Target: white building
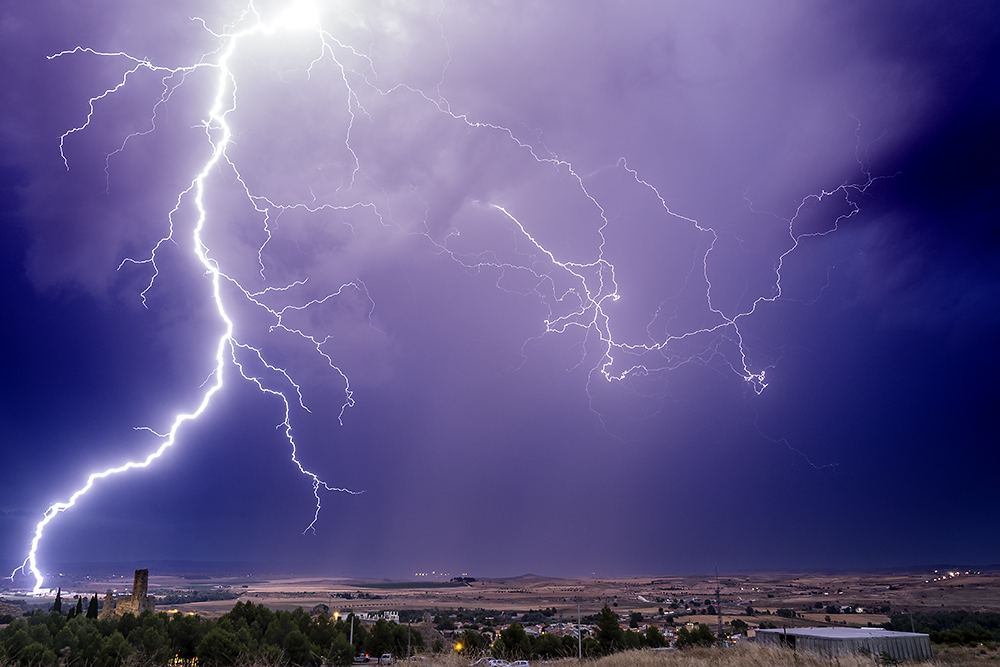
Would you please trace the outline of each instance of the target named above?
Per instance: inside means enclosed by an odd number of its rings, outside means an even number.
[[[825,628],[756,629],[755,640],[757,644],[785,646],[830,657],[866,651],[875,657],[884,654],[896,660],[932,660],[933,656],[928,634],[889,631],[881,628]]]

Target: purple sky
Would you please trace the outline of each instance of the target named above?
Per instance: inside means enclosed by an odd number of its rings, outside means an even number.
[[[223,324],[212,297],[212,275],[194,254],[195,194],[203,188],[204,246],[223,274],[221,303],[235,326],[218,394],[151,467],[105,479],[47,527],[37,556],[43,572],[78,562],[243,561],[341,575],[405,577],[417,572],[575,575],[999,562],[996,429],[999,311],[1000,16],[993,3],[767,2],[317,3],[324,32],[282,24],[286,3],[259,3],[260,20],[278,28],[258,32],[237,3],[41,2],[8,8],[0,21],[0,168],[5,349],[0,406],[0,563],[13,570],[25,557],[36,524],[50,504],[66,500],[94,472],[149,455],[170,425],[177,413],[195,409],[210,385]],[[330,485],[364,493],[322,491],[318,521],[311,483],[293,464],[279,391],[287,395],[299,462]],[[229,139],[223,158],[195,183],[223,135],[220,119],[205,129],[222,78]],[[241,378],[233,358],[268,391]]]

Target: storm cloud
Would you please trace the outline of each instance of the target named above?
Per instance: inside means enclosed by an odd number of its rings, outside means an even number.
[[[288,5],[104,3],[97,8],[50,1],[12,9],[0,25],[7,82],[2,94],[4,280],[9,300],[0,434],[7,462],[0,473],[3,562],[20,565],[38,517],[97,470],[148,454],[161,430],[200,401],[223,327],[205,268],[195,255],[196,181],[224,130],[208,116],[218,98],[233,139],[203,179],[206,254],[226,276],[220,298],[235,327],[235,360],[288,398],[298,459],[327,483],[365,493],[320,492],[323,508],[311,532],[315,499],[283,436],[284,403],[226,366],[224,390],[154,466],[104,481],[46,529],[41,565],[105,560],[112,539],[119,559],[239,560],[338,574],[402,577],[417,571],[574,574],[783,567],[878,567],[919,563],[986,564],[998,540],[975,529],[998,509],[991,487],[998,327],[997,12],[988,2],[950,8],[931,3],[552,2],[317,3],[321,31],[293,26],[245,34],[222,62],[235,32],[280,18]],[[866,518],[876,514],[900,527],[890,536]]]

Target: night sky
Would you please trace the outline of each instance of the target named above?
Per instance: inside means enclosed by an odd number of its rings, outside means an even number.
[[[432,571],[477,576],[654,574],[779,568],[836,569],[1000,563],[1000,437],[997,432],[1000,320],[1000,14],[994,2],[831,2],[328,2],[316,6],[258,3],[256,16],[239,2],[40,2],[8,4],[0,18],[0,266],[4,308],[0,416],[0,563],[9,573],[26,558],[35,526],[51,504],[65,501],[95,472],[149,455],[178,413],[194,410],[221,376],[222,389],[151,466],[105,479],[46,527],[37,555],[43,573],[76,563],[237,562],[336,576],[406,577]],[[220,374],[212,372],[225,327],[212,293],[213,273],[195,254],[198,192],[206,213],[201,241],[220,278],[220,303],[235,325]],[[320,488],[318,519],[312,480],[297,469],[284,428],[285,400],[298,461],[336,491]],[[199,177],[220,144],[225,154]]]

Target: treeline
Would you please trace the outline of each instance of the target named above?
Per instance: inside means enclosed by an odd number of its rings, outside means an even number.
[[[887,623],[883,624],[884,629],[907,632],[912,631],[929,634],[931,642],[939,644],[962,645],[972,646],[1000,641],[1000,613],[990,612],[945,611],[941,612],[919,612],[912,615],[894,611]]]
[[[594,636],[583,637],[582,642],[575,636],[560,636],[550,633],[543,633],[536,636],[528,635],[519,623],[513,623],[507,628],[499,632],[491,647],[489,642],[490,637],[473,630],[466,630],[457,638],[460,652],[477,655],[489,650],[491,656],[510,660],[545,659],[576,656],[581,649],[584,656],[591,657],[606,655],[625,650],[666,647],[669,642],[658,628],[651,626],[644,633],[622,628],[616,613],[606,605],[596,617]],[[707,632],[709,646],[714,640],[714,636],[706,626],[701,626],[688,635],[685,629],[685,642],[678,633],[678,646],[703,644]]]
[[[399,612],[401,622],[422,620],[425,612],[429,612],[435,627],[438,631],[454,630],[459,622],[465,627],[477,630],[481,628],[491,628],[497,625],[505,625],[511,623],[516,612],[491,610],[481,608],[467,609],[461,607],[456,610],[404,610]],[[522,625],[529,625],[533,623],[524,621],[523,616],[520,621]],[[546,621],[551,620],[546,617]]]
[[[236,604],[233,609],[217,620],[204,620],[195,615],[144,612],[138,617],[128,613],[117,619],[92,619],[80,615],[70,618],[56,611],[46,613],[36,612],[25,618],[16,619],[0,631],[0,661],[7,659],[17,664],[53,667],[59,662],[68,666],[100,664],[112,667],[141,660],[153,664],[192,665],[231,665],[241,661],[285,662],[292,665],[315,666],[325,661],[344,666],[351,664],[356,653],[407,655],[408,627],[381,620],[369,628],[359,622],[353,622],[353,643],[351,639],[351,616],[335,621],[325,614],[312,618],[303,610],[273,612],[264,606],[247,602]],[[414,649],[423,648],[423,637],[414,631],[408,640]]]
[[[517,611],[476,608],[467,609],[460,607],[454,610],[424,609],[399,610],[399,619],[401,623],[422,621],[425,617],[430,619],[438,631],[455,630],[460,622],[463,627],[476,630],[492,628],[499,625],[506,625],[516,621],[523,626],[539,624],[549,624],[561,618],[558,608],[531,609],[519,615]],[[596,624],[598,614],[582,617],[583,624]],[[577,617],[569,614],[565,619],[570,622],[575,622]],[[640,622],[642,614],[638,614]]]
[[[212,601],[221,601],[233,599],[237,599],[242,593],[236,591],[223,589],[213,589],[202,591],[185,591],[165,590],[156,592],[156,605],[169,606],[188,603]]]

